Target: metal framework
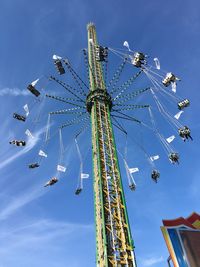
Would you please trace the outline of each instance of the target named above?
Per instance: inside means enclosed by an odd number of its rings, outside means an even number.
[[[95,49],[97,45],[96,29],[93,23],[89,23],[87,27],[88,33],[88,53],[89,69],[90,91],[86,101],[87,109],[91,116],[92,134],[93,163],[94,181],[95,225],[96,223],[96,259],[98,267],[124,266],[135,267],[136,263],[134,253],[134,248],[128,217],[118,161],[115,142],[110,113],[112,106],[112,100],[107,91],[103,75],[101,62],[98,62],[95,58]]]

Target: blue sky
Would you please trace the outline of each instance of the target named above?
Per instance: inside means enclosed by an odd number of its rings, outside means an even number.
[[[79,127],[68,128],[63,131],[66,150],[65,157],[66,173],[53,188],[43,188],[43,184],[54,175],[58,161],[59,146],[57,134],[52,138],[47,149],[48,157],[37,170],[29,170],[26,165],[33,161],[42,145],[48,110],[62,109],[64,105],[46,99],[44,106],[36,103],[26,124],[16,121],[12,117],[13,112],[23,112],[22,106],[35,98],[26,92],[27,84],[44,75],[56,74],[51,60],[53,54],[66,56],[82,76],[86,79],[81,49],[87,46],[86,24],[91,21],[96,24],[99,42],[106,46],[123,48],[123,43],[126,39],[134,50],[143,51],[149,55],[160,59],[162,69],[174,72],[182,79],[177,88],[178,94],[191,100],[191,105],[181,117],[182,123],[190,126],[195,141],[184,143],[177,137],[173,144],[181,156],[179,167],[171,165],[155,137],[145,129],[142,130],[144,144],[149,154],[160,154],[160,159],[157,165],[161,173],[159,184],[154,184],[149,177],[150,168],[138,148],[129,138],[128,163],[133,167],[139,167],[140,172],[134,175],[138,189],[134,192],[129,191],[125,171],[121,163],[121,168],[133,237],[136,248],[136,255],[139,267],[153,266],[158,267],[165,266],[168,253],[160,229],[163,220],[188,215],[194,211],[199,212],[199,147],[200,143],[199,136],[200,124],[199,117],[199,82],[200,32],[199,2],[194,0],[158,1],[159,0],[123,1],[118,0],[102,1],[75,0],[71,1],[38,1],[2,0],[0,12],[0,31],[1,35],[0,50],[0,117],[1,121],[0,142],[1,149],[0,154],[0,267],[30,267],[95,266],[95,240],[92,187],[92,178],[84,181],[84,190],[79,197],[74,195],[77,182],[79,161],[72,138]],[[25,138],[24,132],[28,127],[36,137],[26,149],[9,146],[8,140]],[[166,137],[176,132],[157,115],[161,131]],[[124,125],[131,136],[141,139],[140,129],[136,126],[126,123]],[[87,151],[90,146],[90,129],[81,138],[81,151]],[[91,166],[91,150],[85,155],[84,170],[92,175]],[[64,96],[62,89],[51,83],[44,90]],[[122,134],[115,132],[119,150],[124,146],[124,138]],[[149,119],[147,111],[136,112],[137,117],[148,123]],[[143,76],[136,84],[137,88],[151,83]],[[113,58],[109,71],[110,78],[119,59]],[[135,101],[145,103],[151,102],[149,93]],[[56,117],[52,124],[53,132],[60,124],[62,119]],[[39,107],[41,111],[38,124],[31,121],[38,116]],[[68,72],[65,77],[66,81],[73,84]],[[41,89],[45,84],[44,77],[38,85]],[[175,109],[169,105],[169,111],[173,113]],[[129,73],[137,70],[128,68]]]

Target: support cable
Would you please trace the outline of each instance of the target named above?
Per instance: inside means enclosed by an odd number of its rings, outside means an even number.
[[[68,60],[64,60],[65,65],[67,66],[69,70],[72,75],[72,76],[81,90],[83,95],[85,95],[86,97],[85,91],[81,85],[80,82],[88,89],[90,88],[86,85],[86,84],[80,77],[77,73],[72,67]]]
[[[116,104],[114,105],[121,104],[122,104],[126,102],[131,100],[133,98],[137,96],[150,89],[150,87],[146,87],[148,88],[141,89],[125,95],[119,96],[121,97],[117,98],[121,100],[117,102],[113,102]]]
[[[127,134],[127,133],[123,127],[122,126],[112,114],[111,116],[116,123],[115,125],[113,122],[113,125],[125,134]]]
[[[112,110],[113,112],[118,111],[122,111],[133,110],[138,109],[149,108],[149,105],[134,105],[128,104],[130,105],[126,105],[116,104],[118,105],[113,105],[114,109],[113,107]],[[118,109],[115,109],[116,106]]]
[[[119,87],[114,89],[115,90],[111,91],[111,94],[113,94],[117,92],[118,91],[120,91],[116,97],[115,96],[114,101],[119,98],[120,98],[120,97],[122,94],[123,93],[128,89],[139,76],[142,72],[142,70],[139,71],[139,72],[135,74],[131,77]]]
[[[122,63],[119,65],[112,78],[108,84],[107,89],[113,84],[112,89],[113,87],[113,91],[115,86],[119,80],[121,75],[126,63],[127,59],[125,58],[124,58]],[[112,90],[111,93],[112,95]]]
[[[63,102],[77,107],[84,108],[85,110],[85,106],[82,106],[78,104],[74,103],[68,101],[68,98],[61,97],[57,96],[53,96],[53,95],[46,94],[46,97],[51,98],[55,100]]]
[[[69,114],[81,114],[84,112],[80,109],[82,108],[70,108],[72,109],[67,109],[61,110],[53,111],[48,114],[52,115],[56,115]],[[78,110],[80,111],[77,111]]]
[[[65,128],[65,127],[80,123],[81,122],[89,119],[89,116],[88,116],[85,118],[80,118],[88,113],[86,113],[86,112],[78,116],[73,119],[68,121],[64,124],[59,127],[61,128]]]
[[[60,85],[64,88],[70,93],[73,95],[78,99],[79,99],[80,102],[84,102],[85,101],[81,98],[74,92],[72,91],[76,91],[77,93],[77,89],[76,89],[69,85],[63,82],[52,76],[50,76],[50,79],[54,81]],[[86,94],[84,94],[80,91],[78,91],[80,94],[86,96]],[[78,101],[77,99],[76,101]]]
[[[128,120],[136,122],[141,123],[141,121],[136,119],[133,117],[123,113],[120,111],[115,111],[115,112],[120,114],[121,115],[123,116],[115,115],[111,115],[114,117],[115,117]]]

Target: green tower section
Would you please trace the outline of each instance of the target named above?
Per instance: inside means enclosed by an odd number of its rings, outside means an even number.
[[[98,267],[119,266],[136,267],[135,257],[134,256],[133,245],[124,195],[118,161],[114,136],[110,115],[110,111],[112,108],[112,100],[106,89],[100,61],[96,60],[96,48],[98,46],[95,27],[93,23],[89,23],[87,27],[88,33],[88,53],[89,65],[90,87],[90,91],[87,98],[87,109],[91,116],[92,136],[93,160],[94,186],[95,217],[96,231],[96,259]]]

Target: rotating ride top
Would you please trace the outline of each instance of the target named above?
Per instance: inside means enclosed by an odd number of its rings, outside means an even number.
[[[133,242],[128,217],[117,154],[121,156],[124,163],[130,189],[135,191],[136,185],[132,173],[139,172],[139,167],[130,168],[127,161],[127,142],[124,154],[116,148],[113,126],[122,132],[127,139],[128,134],[120,122],[122,120],[138,124],[152,130],[161,143],[171,163],[179,163],[179,153],[175,151],[171,144],[175,138],[174,134],[167,138],[161,135],[153,114],[153,109],[149,104],[141,105],[131,103],[132,99],[142,94],[150,93],[160,114],[166,119],[184,141],[192,139],[189,127],[182,125],[179,119],[184,109],[190,105],[190,100],[179,98],[176,92],[176,85],[180,79],[170,72],[163,74],[161,70],[158,58],[154,58],[154,66],[148,64],[149,59],[144,53],[131,51],[127,41],[124,42],[124,49],[115,49],[98,45],[95,26],[92,22],[87,25],[88,35],[88,49],[83,49],[84,59],[89,81],[89,87],[74,69],[68,59],[55,55],[53,57],[54,63],[59,75],[63,75],[68,71],[76,84],[77,89],[53,76],[48,77],[47,82],[54,82],[64,88],[68,95],[63,97],[45,93],[43,89],[39,90],[38,85],[41,79],[32,82],[27,88],[36,98],[35,103],[41,105],[44,99],[48,98],[66,104],[68,108],[49,112],[45,134],[44,144],[38,152],[39,159],[29,164],[30,169],[38,168],[42,162],[47,156],[46,149],[51,138],[50,131],[52,116],[68,115],[74,116],[64,123],[55,131],[59,133],[60,154],[56,177],[51,178],[44,186],[51,186],[58,182],[61,174],[66,173],[66,167],[64,163],[64,154],[66,150],[63,143],[62,132],[64,128],[78,124],[82,124],[74,139],[80,163],[80,173],[75,194],[79,195],[83,189],[83,179],[88,178],[89,174],[83,172],[83,158],[78,140],[79,136],[91,125],[92,135],[92,147],[93,167],[96,237],[96,261],[98,267],[113,266],[136,266]],[[111,80],[107,83],[108,56],[110,52],[123,59]],[[151,179],[157,183],[160,174],[155,165],[155,161],[159,159],[159,155],[150,156],[144,147],[136,142],[144,154],[152,170]],[[138,109],[148,109],[151,125],[147,124],[126,113]],[[130,86],[141,76],[146,76],[152,84],[145,88],[133,91]],[[118,86],[124,67],[129,64],[133,68],[139,70],[119,86]],[[170,99],[172,103],[177,105],[179,112],[173,116],[159,98],[159,96]],[[31,113],[31,104],[24,104],[25,115],[14,113],[13,118],[25,123]],[[28,141],[20,140],[13,140],[9,143],[18,146],[26,146],[31,138],[35,138],[31,129],[26,129],[25,133],[28,137]]]

